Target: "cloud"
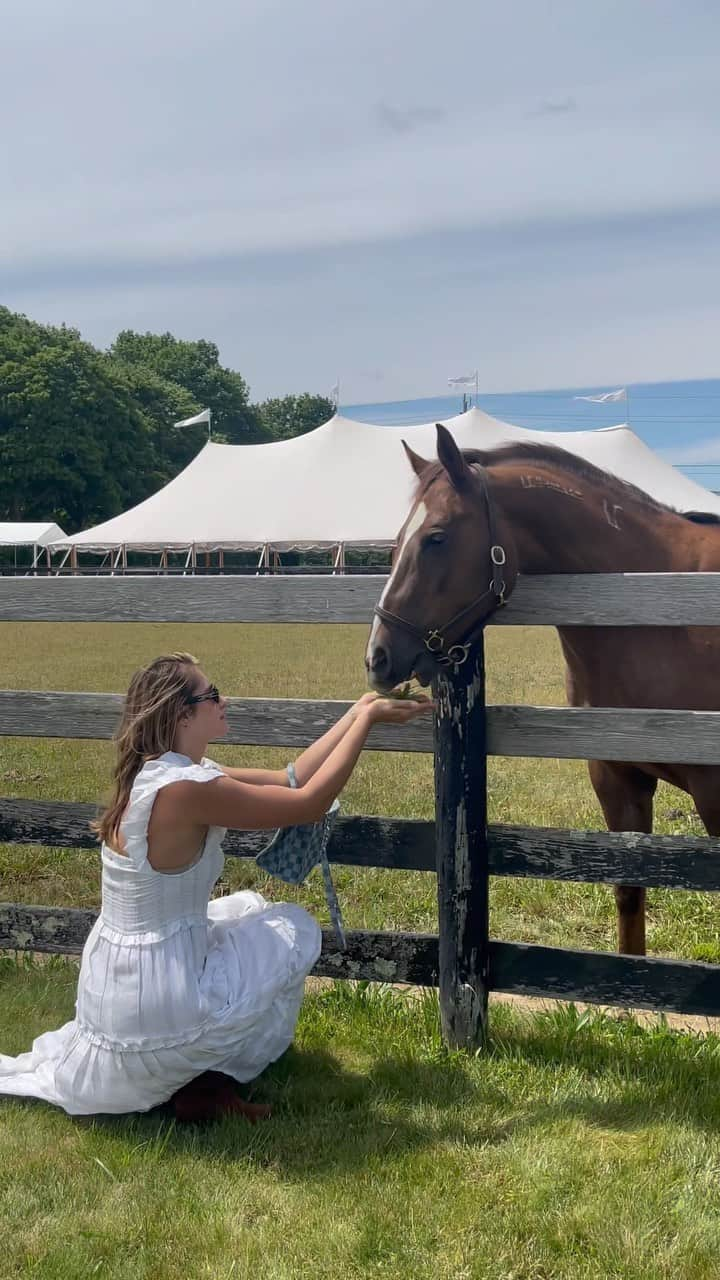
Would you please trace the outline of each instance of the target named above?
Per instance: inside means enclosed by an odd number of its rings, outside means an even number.
[[[382,101],[375,107],[375,115],[382,129],[387,132],[400,135],[412,133],[427,126],[439,123],[445,119],[446,113],[444,109],[434,106],[412,106],[404,108],[398,108]]]
[[[720,10],[703,0],[655,0],[651,24],[643,7],[612,0],[593,7],[555,0],[552,24],[536,0],[493,6],[453,0],[452,16],[434,0],[316,0],[308,9],[280,0],[207,0],[131,0],[113,9],[91,0],[10,0],[4,24],[0,114],[23,123],[3,136],[4,199],[0,203],[0,288],[4,301],[30,314],[80,325],[90,340],[108,341],[124,326],[212,337],[263,395],[343,380],[343,399],[412,393],[444,386],[451,370],[480,362],[488,386],[561,385],[569,381],[620,385],[667,372],[687,376],[714,369],[720,280],[720,167],[713,165],[720,94],[716,55]]]
[[[578,110],[578,105],[576,100],[573,96],[569,96],[563,99],[547,99],[539,103],[528,115],[532,117],[539,117],[551,115],[563,115],[573,113]]]
[[[656,450],[669,461],[678,466],[697,466],[701,464],[720,464],[720,435],[702,439],[691,445],[679,445]]]

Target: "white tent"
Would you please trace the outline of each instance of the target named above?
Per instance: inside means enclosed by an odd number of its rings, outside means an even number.
[[[243,446],[208,443],[180,475],[138,506],[98,526],[57,542],[55,546],[102,552],[121,547],[142,550],[272,549],[391,546],[407,513],[414,479],[400,443],[403,437],[423,456],[435,457],[435,424],[396,428],[366,424],[337,415],[310,433],[287,441]],[[720,497],[694,483],[660,458],[627,426],[576,432],[544,432],[515,427],[473,409],[445,422],[462,448],[486,448],[521,440],[559,446],[640,487],[663,502],[682,510],[698,509],[720,513]]]
[[[32,548],[32,557],[31,568],[34,573],[43,553],[47,569],[51,564],[51,547],[66,536],[62,529],[55,523],[44,521],[42,522],[0,522],[0,548],[4,547],[13,548],[14,572],[18,571],[17,548],[28,547]]]
[[[37,547],[55,544],[61,539],[65,539],[66,535],[57,524],[46,522],[0,522],[0,546],[30,546]]]

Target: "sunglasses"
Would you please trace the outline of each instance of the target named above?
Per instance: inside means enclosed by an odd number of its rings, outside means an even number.
[[[211,701],[219,705],[221,695],[216,685],[210,684],[206,691],[201,694],[188,697],[185,701],[185,705],[192,706],[207,701]]]

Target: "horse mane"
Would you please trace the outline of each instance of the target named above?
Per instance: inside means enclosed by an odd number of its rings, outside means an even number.
[[[685,519],[698,524],[720,524],[720,516],[715,513],[700,511],[690,511],[682,513]]]
[[[535,463],[545,462],[595,485],[601,485],[626,498],[631,498],[647,508],[660,512],[670,512],[698,524],[720,524],[720,516],[714,513],[698,511],[683,512],[654,498],[638,487],[557,446],[536,442],[521,441],[505,444],[491,450],[467,449],[461,451],[467,463],[474,463],[490,469],[505,462],[528,460]],[[422,496],[444,470],[442,462],[434,461],[423,471],[418,488],[418,496]]]

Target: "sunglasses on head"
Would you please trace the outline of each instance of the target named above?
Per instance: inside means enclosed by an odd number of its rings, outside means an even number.
[[[219,705],[220,697],[221,696],[219,690],[215,684],[210,684],[208,688],[201,694],[191,696],[185,699],[185,704],[189,706],[198,704],[207,701],[211,701]]]

